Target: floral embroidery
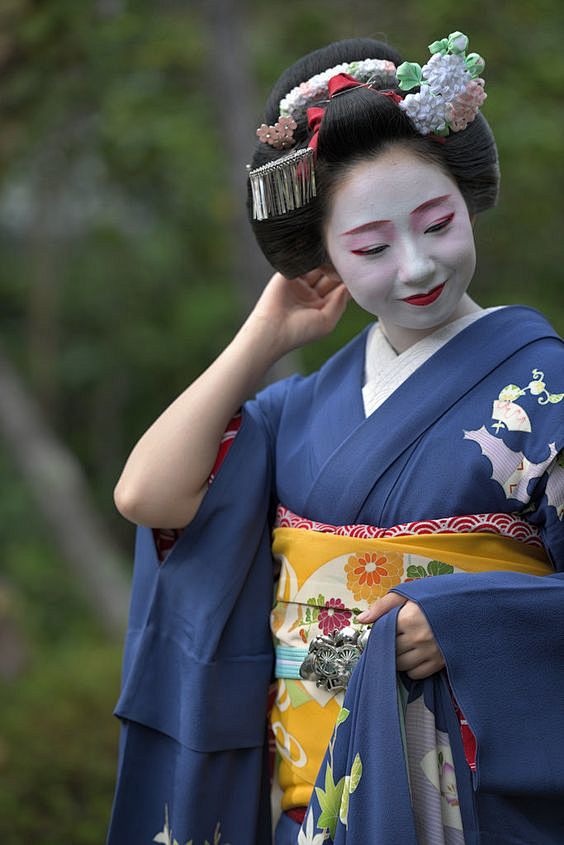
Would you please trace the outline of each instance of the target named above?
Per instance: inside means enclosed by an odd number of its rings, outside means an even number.
[[[448,736],[439,731],[435,732],[433,727],[433,732],[437,744],[421,758],[419,765],[427,781],[440,797],[440,807],[436,807],[434,811],[439,810],[442,824],[439,820],[440,827],[444,827],[462,831],[462,822],[454,762]],[[434,724],[434,716],[427,709],[426,714]],[[429,807],[433,806],[434,802],[432,796],[429,794]]]
[[[306,823],[306,829],[304,834],[303,828],[299,830],[297,845],[322,845],[325,840],[325,836],[324,833],[320,833],[314,834],[314,819],[312,810],[310,809],[307,816]]]
[[[515,499],[528,506],[530,501],[529,482],[542,476],[549,468],[557,454],[556,443],[547,443],[549,452],[547,460],[540,463],[534,463],[528,460],[523,451],[515,451],[509,448],[499,436],[500,430],[531,432],[532,428],[528,414],[516,401],[528,393],[531,397],[535,397],[539,406],[559,404],[564,398],[564,393],[552,393],[547,389],[544,372],[536,368],[531,371],[532,379],[524,388],[512,383],[502,388],[497,399],[493,401],[492,416],[493,422],[491,426],[498,437],[494,436],[483,426],[477,430],[464,432],[464,439],[473,440],[479,445],[483,455],[489,460],[492,466],[491,478],[502,486],[507,499]],[[554,504],[560,519],[562,511],[559,510],[561,496],[554,496],[551,485],[549,504]]]
[[[165,804],[165,822],[163,830],[155,835],[153,842],[163,845],[180,845],[177,839],[173,837],[173,832],[169,825],[168,806],[169,805]],[[220,845],[222,837],[221,830],[221,823],[218,821],[214,830],[213,837],[211,840],[206,839],[204,845]],[[186,841],[186,845],[195,845],[193,839]],[[228,843],[224,843],[224,845],[228,845]]]
[[[438,755],[439,767],[439,776],[441,788],[441,795],[447,802],[451,806],[459,806],[459,801],[458,797],[454,766],[445,759],[441,751]]]
[[[526,504],[530,501],[529,482],[543,475],[557,455],[555,443],[548,443],[549,454],[546,460],[537,464],[528,460],[522,451],[516,452],[507,447],[503,440],[492,435],[482,426],[478,431],[464,431],[464,439],[473,440],[478,444],[484,456],[490,461],[492,468],[491,478],[502,486],[507,499],[515,499]]]
[[[525,388],[512,384],[507,385],[500,391],[498,399],[494,401],[492,417],[496,422],[492,424],[492,428],[498,433],[500,429],[532,431],[529,418],[525,411],[516,403],[517,399],[529,392],[531,396],[536,396],[539,405],[556,404],[564,400],[564,393],[550,393],[546,387],[544,372],[536,368],[531,371],[532,379]]]
[[[347,587],[352,593],[356,601],[364,600],[370,603],[383,596],[394,586],[398,585],[402,581],[403,563],[403,555],[399,553],[368,553],[350,556],[345,568],[347,575]]]
[[[348,626],[352,615],[351,610],[346,610],[343,602],[338,598],[331,598],[326,602],[325,607],[319,610],[318,625],[326,636],[333,631],[341,629]]]
[[[315,821],[311,808],[308,815],[305,835],[298,840],[299,845],[316,845],[329,837],[334,840],[337,826],[339,822],[346,827],[348,823],[348,814],[350,798],[357,788],[361,779],[363,768],[360,753],[355,754],[350,773],[342,777],[335,784],[333,773],[334,764],[333,759],[333,750],[338,728],[348,717],[350,712],[347,708],[342,707],[337,718],[333,735],[328,747],[329,753],[329,758],[325,764],[325,777],[324,788],[316,787],[315,791],[321,811],[319,818]],[[322,829],[322,839],[314,838],[314,822],[318,829]]]
[[[533,378],[524,389],[514,384],[507,385],[499,394],[499,399],[513,401],[529,391],[531,395],[538,396],[537,402],[542,405],[551,403],[554,404],[558,403],[564,399],[564,393],[552,394],[546,388],[544,372],[536,368],[531,371]]]
[[[309,597],[303,613],[302,606],[298,606],[298,617],[289,629],[289,633],[299,627],[299,636],[304,643],[308,644],[308,635],[312,626],[318,626],[323,634],[327,635],[334,631],[340,630],[351,624],[352,610],[347,609],[342,600],[336,597],[326,600],[321,592],[317,597]]]
[[[426,577],[447,574],[454,574],[454,566],[435,560],[433,560],[428,563],[426,568],[421,565],[408,565],[406,582]]]

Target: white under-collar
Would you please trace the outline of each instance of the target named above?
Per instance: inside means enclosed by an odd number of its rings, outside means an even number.
[[[503,306],[498,306],[477,311],[453,321],[425,337],[400,354],[395,351],[385,336],[378,322],[373,325],[368,334],[366,344],[364,383],[362,393],[365,415],[369,416],[419,367],[438,350],[465,328],[479,319]]]

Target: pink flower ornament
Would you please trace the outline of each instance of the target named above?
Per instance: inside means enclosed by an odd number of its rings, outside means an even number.
[[[485,67],[485,61],[477,53],[465,54],[468,44],[468,37],[458,31],[430,45],[431,59],[422,67],[416,63],[405,62],[397,68],[397,75],[400,88],[406,92],[418,87],[417,93],[407,95],[399,106],[410,119],[417,131],[424,135],[429,134],[445,135],[465,129],[475,118],[486,97],[484,90],[484,80],[478,77]]]
[[[464,91],[456,96],[452,102],[447,105],[446,110],[446,119],[452,131],[456,132],[465,129],[475,118],[481,106],[487,97],[483,88],[484,84],[484,79],[480,79],[471,80]]]
[[[296,121],[290,116],[280,116],[275,126],[275,128],[278,132],[284,147],[288,147],[294,144],[294,131],[297,127]]]
[[[268,125],[264,123],[256,130],[256,134],[261,142],[267,143],[277,149],[284,149],[293,145],[294,141],[293,133],[297,126],[296,121],[291,117],[279,117],[278,121],[273,125]]]
[[[256,131],[257,136],[261,142],[276,146],[279,139],[279,133],[275,126],[263,123]]]
[[[440,773],[441,781],[441,794],[450,806],[459,806],[459,800],[457,792],[455,771],[453,766],[449,762],[445,761],[442,766],[442,769]]]

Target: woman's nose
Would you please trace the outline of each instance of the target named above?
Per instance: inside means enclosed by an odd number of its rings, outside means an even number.
[[[435,262],[420,245],[412,242],[404,243],[399,260],[398,275],[399,281],[408,285],[420,285],[432,277],[435,271]]]

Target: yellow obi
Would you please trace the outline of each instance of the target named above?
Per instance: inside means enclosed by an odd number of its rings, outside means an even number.
[[[553,570],[542,548],[499,535],[488,533],[441,533],[372,539],[298,528],[280,527],[274,529],[273,554],[281,562],[281,571],[271,623],[276,649],[277,698],[271,714],[271,723],[279,756],[278,779],[282,792],[282,809],[307,806],[344,697],[344,692],[329,692],[310,681],[300,680],[299,668],[308,651],[308,644],[318,635],[327,634],[348,626],[363,628],[355,621],[356,615],[401,582],[445,574],[506,570],[536,575],[549,575]]]

